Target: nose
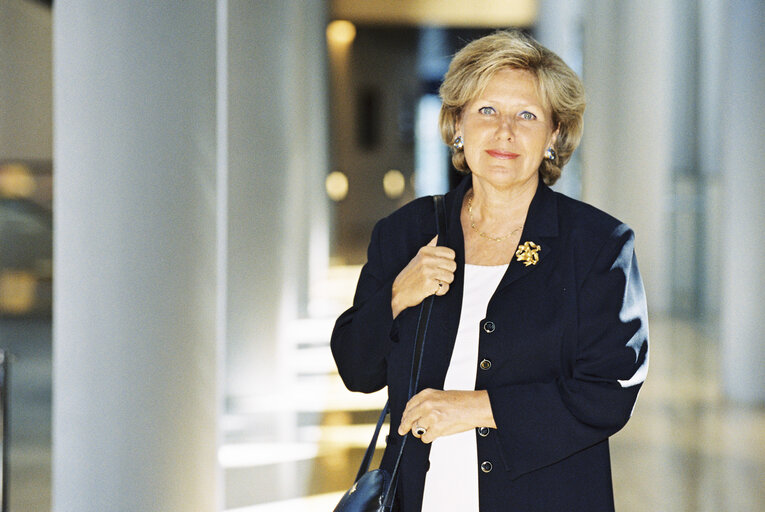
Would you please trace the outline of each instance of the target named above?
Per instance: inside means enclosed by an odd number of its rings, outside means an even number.
[[[496,138],[499,140],[512,140],[514,136],[515,122],[514,116],[498,116],[497,123]]]

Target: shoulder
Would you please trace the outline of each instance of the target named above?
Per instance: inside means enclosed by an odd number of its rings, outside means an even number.
[[[426,244],[434,235],[435,227],[427,230],[427,226],[435,226],[435,218],[432,196],[425,196],[414,200],[401,207],[375,223],[367,253],[368,262],[374,262],[382,268],[386,274],[392,272],[397,273],[410,260],[420,247]]]
[[[619,237],[627,233],[632,233],[631,228],[620,220],[600,209],[587,203],[572,198],[558,192],[553,192],[557,200],[559,223],[561,230],[575,236],[579,239],[594,242],[599,241],[603,243],[615,237]]]
[[[398,226],[409,225],[414,222],[419,223],[419,220],[423,215],[432,213],[433,209],[433,196],[423,196],[413,200],[401,207],[379,221],[379,222],[393,226]]]
[[[392,213],[379,220],[375,226],[375,232],[378,237],[389,238],[390,236],[399,240],[402,236],[406,238],[427,231],[425,227],[433,223],[434,218],[433,201],[433,196],[423,196],[409,202]]]
[[[598,208],[591,205],[556,192],[558,211],[560,235],[565,239],[565,245],[570,248],[577,267],[586,273],[601,267],[605,269],[612,268],[615,262],[626,261],[631,261],[634,254],[635,236],[633,231],[627,224]]]

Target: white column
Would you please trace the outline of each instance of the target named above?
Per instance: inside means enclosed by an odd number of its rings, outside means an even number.
[[[582,179],[583,199],[607,211],[630,225],[637,232],[636,248],[648,297],[649,310],[653,313],[665,312],[670,308],[669,244],[671,173],[675,160],[684,157],[676,145],[672,130],[684,128],[672,123],[675,63],[672,58],[675,41],[673,19],[676,14],[674,4],[660,0],[612,2],[607,0],[585,2],[584,82],[588,98],[583,145],[583,168]]]
[[[765,126],[760,115],[765,111],[765,30],[765,4],[760,0],[736,0],[727,4],[725,19],[720,22],[725,28],[722,75],[724,79],[720,122],[722,129],[720,144],[724,186],[723,215],[723,241],[721,262],[722,292],[722,362],[724,391],[735,401],[765,404],[765,289],[765,238],[762,227],[765,216],[765,147],[762,142],[765,138]]]
[[[540,0],[535,32],[536,36],[541,43],[561,57],[581,78],[583,73],[582,4],[580,0]],[[581,198],[581,150],[576,152],[564,169],[560,179],[555,185],[555,189],[574,198]]]
[[[320,2],[269,0],[256,2],[230,2],[228,8],[228,77],[227,96],[229,184],[228,213],[227,373],[226,388],[229,412],[246,412],[263,405],[289,399],[284,379],[289,376],[289,362],[285,361],[290,335],[290,321],[307,311],[309,279],[328,267],[328,216],[323,181],[327,173],[328,154],[324,4]]]
[[[216,3],[199,0],[183,2],[73,0],[54,4],[55,257],[53,461],[53,509],[57,511],[211,511],[217,508],[216,418],[218,413],[216,362]]]

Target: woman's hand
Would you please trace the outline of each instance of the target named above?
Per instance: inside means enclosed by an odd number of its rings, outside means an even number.
[[[424,389],[410,399],[405,408],[398,431],[399,435],[404,435],[412,429],[414,435],[426,443],[430,443],[437,438],[469,430],[478,427],[496,428],[488,393],[486,390],[470,391]]]
[[[456,270],[455,253],[451,248],[436,246],[438,235],[425,246],[421,248],[416,255],[398,275],[393,283],[391,304],[394,320],[403,309],[420,304],[427,297],[434,294],[441,296],[448,292],[450,283],[454,281],[454,271]]]

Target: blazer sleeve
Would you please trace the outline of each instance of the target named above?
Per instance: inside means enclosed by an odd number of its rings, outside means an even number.
[[[513,478],[557,462],[579,451],[602,441],[622,428],[629,419],[648,367],[648,327],[645,295],[634,252],[634,233],[623,223],[613,232],[598,254],[578,289],[576,344],[566,375],[549,382],[510,385],[488,390],[497,430],[507,469]]]
[[[347,388],[352,391],[373,392],[383,388],[387,383],[387,370],[386,357],[392,346],[392,332],[394,325],[391,302],[392,296],[392,286],[395,276],[386,276],[381,250],[381,235],[383,220],[375,225],[368,251],[367,262],[362,268],[352,307],[339,316],[334,328],[331,339],[331,349],[340,375]]]

